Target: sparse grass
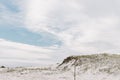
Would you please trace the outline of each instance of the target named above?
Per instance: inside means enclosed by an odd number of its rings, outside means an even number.
[[[98,54],[86,55],[74,56],[70,56],[65,59],[64,60],[62,63],[63,65],[63,63],[67,63],[72,60],[77,60],[86,58],[84,59],[90,59],[99,60],[100,56],[102,56],[102,57],[107,59],[108,58],[120,58],[120,55],[114,54],[110,54],[104,53],[102,54]],[[61,64],[60,63],[60,65],[61,65]]]
[[[109,74],[114,72],[114,69],[120,71],[120,66],[119,68],[120,64],[120,61],[119,63],[120,59],[120,55],[116,54],[112,54],[102,53],[103,54],[98,54],[86,55],[74,56],[70,56],[65,59],[64,60],[58,67],[58,68],[61,67],[64,71],[69,70],[71,69],[67,69],[73,67],[75,65],[79,67],[83,67],[83,69],[81,68],[79,69],[86,71],[87,71],[92,68],[93,69],[95,69],[100,68],[101,73],[102,72],[104,72],[109,73]],[[106,66],[109,68],[101,69],[101,67],[103,67],[104,66]],[[116,65],[115,67],[113,66]]]

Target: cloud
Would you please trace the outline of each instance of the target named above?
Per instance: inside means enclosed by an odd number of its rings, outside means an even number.
[[[25,25],[24,24],[24,16],[23,3],[22,5],[23,1],[23,0],[20,1],[16,0],[7,0],[9,1],[0,0],[0,27],[7,25],[14,26],[19,26],[17,27]]]
[[[46,61],[50,61],[48,60],[51,59],[51,55],[53,51],[51,49],[39,47],[34,46],[20,43],[13,42],[2,39],[0,39],[0,60],[3,60],[8,61],[8,62],[3,64],[8,64],[8,63],[9,61],[14,62],[19,62],[17,63],[22,62],[20,63],[24,62],[22,63],[27,62],[33,64],[33,63],[40,64],[45,64],[41,62],[44,61],[42,62]]]
[[[61,47],[61,48],[65,48],[67,50],[72,50],[73,52],[82,53],[90,53],[109,52],[118,52],[120,51],[115,49],[118,49],[120,47],[119,44],[116,44],[116,41],[120,42],[119,41],[119,37],[116,35],[120,34],[119,31],[120,29],[118,25],[120,20],[119,17],[120,15],[118,15],[119,11],[118,7],[119,5],[119,1],[117,0],[113,1],[101,1],[91,0],[93,1],[85,0],[67,0],[63,1],[59,0],[52,0],[53,1],[49,2],[51,0],[46,1],[41,0],[37,0],[33,1],[31,0],[28,6],[28,10],[26,13],[26,22],[28,27],[27,28],[31,30],[33,30],[37,32],[41,31],[45,31],[51,33],[55,35],[64,43]],[[44,5],[39,5],[42,4]]]

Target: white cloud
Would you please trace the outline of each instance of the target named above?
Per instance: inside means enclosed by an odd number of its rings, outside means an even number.
[[[31,0],[28,6],[28,10],[26,13],[26,20],[28,28],[35,31],[46,31],[56,35],[59,39],[63,41],[63,46],[62,44],[61,48],[65,48],[67,50],[71,49],[74,53],[76,51],[80,53],[88,53],[107,52],[112,52],[115,50],[112,50],[120,47],[119,44],[116,44],[116,41],[120,40],[118,36],[116,35],[120,34],[119,31],[119,25],[118,27],[120,20],[119,18],[120,16],[115,14],[119,13],[117,12],[119,11],[117,7],[115,7],[120,5],[117,4],[120,4],[117,0],[114,1],[114,3],[110,1],[98,1],[94,0],[90,1],[86,0],[67,0],[63,1],[59,0],[46,0],[48,1],[41,0],[37,0],[33,1]],[[119,50],[118,50],[114,52],[119,52]],[[115,6],[111,6],[113,5],[117,5]],[[115,12],[113,12],[114,10],[115,8]]]
[[[0,2],[0,27],[8,25],[11,26],[23,26],[24,24],[24,15],[25,3],[24,2],[26,1],[22,0],[21,1],[15,0],[9,0],[8,2],[6,1],[7,2],[1,1]]]
[[[5,60],[10,61],[17,62],[17,61],[25,63],[24,62],[32,63],[31,64],[38,62],[36,63],[39,64],[43,64],[43,63],[39,63],[43,61],[44,62],[44,60],[49,61],[49,59],[50,59],[53,57],[51,56],[52,52],[54,51],[47,48],[38,47],[30,45],[18,43],[13,42],[1,39],[0,42],[1,42],[0,45],[0,60],[4,60],[7,61]],[[7,64],[9,63],[5,63],[3,64]]]

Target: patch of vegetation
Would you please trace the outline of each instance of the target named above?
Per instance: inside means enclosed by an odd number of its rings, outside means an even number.
[[[72,56],[70,56],[63,60],[63,61],[58,67],[62,65],[63,64],[69,63],[69,62],[73,60],[74,61],[78,61],[75,63],[79,63],[75,65],[79,65],[88,61],[89,62],[91,63],[100,62],[103,60],[114,59],[120,59],[120,55],[116,54],[115,54],[101,53],[103,54],[98,54],[86,55]],[[75,64],[74,62],[73,66]]]
[[[5,66],[1,66],[0,68],[7,68]]]

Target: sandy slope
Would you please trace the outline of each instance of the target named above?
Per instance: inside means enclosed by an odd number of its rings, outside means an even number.
[[[72,70],[68,71],[62,71],[54,69],[49,69],[33,68],[21,68],[17,69],[19,68],[9,69],[5,68],[7,69],[2,69],[0,72],[0,80],[73,80],[73,72]],[[81,72],[77,71],[77,77],[76,75],[77,80],[120,80],[120,74],[114,74],[100,73],[101,72],[93,73],[90,69],[89,71],[80,73]]]
[[[17,69],[19,68],[15,68],[13,69],[3,69],[0,73],[0,80],[71,80],[70,77],[71,74],[55,70],[48,69],[34,68],[21,68]],[[67,75],[69,76],[66,76]]]
[[[55,67],[54,65],[39,67],[32,67],[22,68],[24,67],[18,68],[0,68],[0,80],[74,80],[73,73],[74,73],[74,69],[75,63],[76,65],[76,80],[120,80],[120,56],[118,55],[109,55],[104,54],[100,55],[94,55],[80,56],[74,57],[74,56],[66,58],[61,65],[57,65],[57,69],[55,64]],[[76,63],[75,62],[76,60]]]

